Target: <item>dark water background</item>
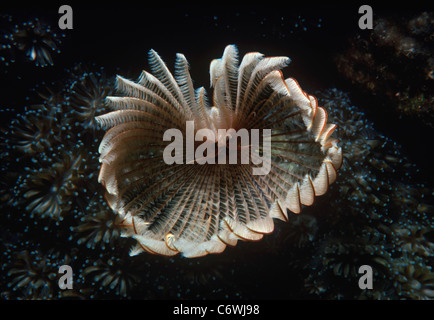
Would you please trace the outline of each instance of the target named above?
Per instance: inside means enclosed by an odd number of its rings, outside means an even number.
[[[400,119],[382,105],[387,102],[366,95],[338,73],[333,58],[348,46],[348,39],[358,34],[369,33],[369,29],[361,31],[358,26],[360,3],[337,2],[328,5],[317,2],[305,3],[273,2],[266,4],[242,3],[214,5],[188,3],[184,4],[147,4],[139,2],[129,2],[122,4],[111,1],[86,3],[81,2],[70,2],[74,13],[73,30],[64,30],[66,37],[60,46],[62,53],[53,57],[54,66],[43,69],[27,64],[21,65],[1,79],[2,106],[11,106],[18,109],[24,105],[29,89],[43,81],[52,81],[61,76],[64,69],[72,66],[76,63],[95,63],[106,70],[107,75],[121,74],[136,78],[142,70],[148,68],[147,52],[152,48],[162,56],[169,68],[173,67],[176,52],[183,53],[190,62],[191,72],[196,87],[209,87],[208,65],[212,59],[220,57],[226,44],[236,44],[241,54],[252,51],[259,51],[266,56],[281,55],[291,57],[292,63],[283,71],[286,77],[294,77],[307,92],[335,87],[351,93],[354,104],[364,109],[380,131],[401,143],[412,160],[420,165],[432,175],[431,157],[419,153],[431,140],[431,131],[410,119]],[[25,1],[22,5],[6,4],[2,11],[15,17],[28,18],[39,17],[56,28],[59,16],[57,3],[45,3],[31,4]],[[430,4],[413,2],[391,4],[373,3],[374,18],[382,16],[411,17],[413,13],[429,10]],[[409,129],[402,135],[403,126]],[[373,108],[371,104],[376,104],[379,108]]]

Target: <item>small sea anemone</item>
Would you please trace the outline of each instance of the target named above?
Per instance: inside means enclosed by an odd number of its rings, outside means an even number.
[[[211,84],[214,89],[212,103],[210,107],[204,88],[194,90],[187,60],[181,53],[177,55],[174,77],[154,49],[149,52],[152,74],[143,71],[137,83],[117,76],[117,89],[127,96],[107,98],[108,104],[116,110],[96,118],[108,130],[99,147],[101,166],[99,180],[107,190],[106,197],[110,206],[122,217],[125,235],[136,239],[139,243],[130,253],[134,255],[144,251],[170,256],[180,252],[187,258],[222,252],[227,245],[234,246],[238,240],[259,240],[274,229],[273,217],[287,221],[287,209],[298,214],[304,205],[312,205],[315,197],[326,193],[329,185],[335,181],[342,161],[342,153],[335,138],[330,137],[337,125],[328,124],[326,110],[318,106],[316,98],[305,93],[294,79],[284,79],[281,70],[291,61],[286,57],[264,58],[262,54],[255,52],[245,54],[239,66],[236,46],[228,45],[224,51],[222,58],[213,60],[210,65]],[[193,138],[202,129],[213,132],[204,143],[217,149],[214,154],[208,150],[203,164],[188,160],[194,150],[175,151],[175,164],[168,165],[163,158],[168,142],[162,140],[167,129],[174,129],[186,136],[188,120],[194,124]],[[220,133],[230,129],[237,131],[271,130],[271,134],[263,134],[263,146],[256,147],[251,143]],[[229,137],[229,146],[243,157],[241,164],[214,164],[217,157],[225,158]],[[261,154],[271,156],[261,164],[270,168],[267,174],[256,173]],[[246,161],[242,154],[252,146],[251,158]]]
[[[60,43],[59,35],[54,32],[53,31],[50,26],[42,22],[37,18],[33,20],[24,22],[15,26],[12,36],[14,46],[25,53],[30,60],[34,62],[36,66],[44,67],[49,65],[53,65],[52,54],[61,52],[58,47]]]
[[[101,290],[103,290],[105,294],[113,293],[121,297],[125,298],[131,289],[136,285],[139,280],[137,272],[129,263],[129,260],[119,259],[121,258],[113,257],[106,260],[99,260],[95,261],[94,265],[88,267],[84,269],[83,275],[86,279],[90,279],[93,284],[98,284]]]
[[[87,247],[92,248],[100,247],[104,249],[106,245],[113,246],[115,240],[119,238],[120,234],[119,222],[119,216],[112,212],[112,211],[102,197],[103,196],[98,196],[95,200],[91,200],[85,210],[85,214],[81,219],[80,223],[75,229],[79,236],[78,244],[85,243]]]
[[[414,224],[405,224],[397,223],[392,225],[390,229],[390,234],[395,244],[399,249],[399,250],[405,254],[415,254],[419,255],[423,257],[434,257],[434,243],[427,238],[427,234],[432,231],[431,226],[418,225]]]
[[[317,252],[313,254],[313,259],[309,274],[305,279],[305,290],[312,295],[330,299],[334,299],[338,298],[345,299],[370,299],[374,297],[384,295],[386,290],[390,290],[394,291],[392,285],[392,270],[394,261],[387,245],[384,235],[372,228],[366,226],[363,230],[358,233],[354,233],[354,230],[340,230],[336,236],[336,231],[330,231],[318,244]],[[374,280],[375,278],[374,290],[362,291],[357,284],[360,277],[359,268],[363,265],[368,265],[372,267]],[[380,288],[386,288],[383,293]]]
[[[39,110],[46,110],[45,106],[41,105],[39,106],[34,106],[34,109],[29,110],[23,115],[12,121],[8,134],[9,139],[8,140],[8,144],[23,154],[32,155],[38,153],[47,151],[52,146],[60,143],[59,133],[55,125],[53,127],[54,118],[49,115],[49,111],[45,112]]]
[[[96,129],[97,125],[95,117],[100,115],[108,111],[105,102],[106,97],[112,93],[112,82],[106,78],[102,69],[98,72],[83,72],[71,85],[68,95],[68,101],[67,106],[71,109],[72,115],[71,119],[73,119],[81,126],[85,129],[89,128]]]
[[[424,264],[424,262],[419,259],[415,261],[409,260],[406,255],[395,265],[397,276],[395,281],[395,285],[398,289],[399,295],[403,298],[418,300],[432,300],[434,297],[434,274],[431,267]]]
[[[82,154],[71,155],[64,153],[62,161],[56,162],[49,167],[45,168],[40,168],[37,172],[32,172],[25,178],[21,189],[26,202],[26,208],[29,212],[38,214],[44,217],[58,218],[71,207],[73,197],[77,196],[78,192],[78,187],[77,183],[81,180],[83,160]]]
[[[381,244],[373,243],[374,244],[359,240],[352,243],[348,243],[342,239],[339,238],[335,239],[329,239],[323,251],[322,264],[328,269],[332,271],[335,276],[346,278],[356,279],[358,274],[359,267],[366,264],[371,266],[376,270],[382,270],[384,271],[391,268],[391,260],[390,255]]]
[[[13,291],[23,293],[20,297],[24,297],[27,299],[51,299],[56,297],[56,295],[62,293],[58,288],[58,270],[59,266],[70,263],[70,259],[67,255],[63,256],[59,253],[52,250],[43,255],[38,250],[28,251],[30,250],[24,250],[14,253],[14,259],[7,274],[11,279],[8,285]]]

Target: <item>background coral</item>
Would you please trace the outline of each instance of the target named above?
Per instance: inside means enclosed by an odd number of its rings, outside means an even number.
[[[401,117],[414,117],[427,126],[434,127],[433,108],[433,72],[434,64],[432,43],[434,31],[434,12],[424,11],[416,13],[410,13],[398,16],[392,14],[375,17],[374,22],[374,27],[372,31],[358,34],[349,40],[349,48],[337,55],[335,59],[337,67],[341,74],[363,89],[369,94],[374,96],[378,99],[383,100],[386,108],[392,108],[399,112]]]

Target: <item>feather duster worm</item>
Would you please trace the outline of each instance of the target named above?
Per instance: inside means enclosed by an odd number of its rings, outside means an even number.
[[[222,58],[213,60],[210,65],[211,84],[214,90],[210,106],[204,88],[194,89],[187,61],[183,54],[177,54],[173,76],[158,54],[151,49],[149,55],[152,74],[144,71],[136,82],[117,76],[117,88],[124,96],[107,98],[108,105],[115,110],[96,118],[103,128],[108,129],[99,147],[101,166],[99,180],[106,189],[106,198],[111,208],[121,216],[124,236],[136,238],[137,244],[129,254],[134,255],[144,251],[169,256],[179,253],[186,257],[197,257],[212,253],[220,253],[228,246],[235,246],[238,240],[259,240],[274,229],[273,217],[287,221],[288,211],[299,213],[303,205],[312,205],[315,197],[326,193],[329,185],[334,182],[342,162],[342,152],[336,141],[331,135],[337,125],[327,123],[327,112],[318,106],[316,98],[305,93],[294,79],[284,79],[280,70],[291,61],[286,57],[266,57],[256,52],[246,54],[239,65],[236,46],[230,45],[225,48]],[[166,130],[174,128],[185,134],[187,121],[193,121],[195,130],[205,128],[213,130],[224,129],[271,129],[271,152],[268,175],[253,175],[254,158],[243,164],[175,163],[168,165],[163,158],[164,149],[170,144],[162,139]],[[259,148],[255,154],[263,153],[263,148]]]

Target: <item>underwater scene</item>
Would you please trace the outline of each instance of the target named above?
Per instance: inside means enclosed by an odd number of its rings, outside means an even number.
[[[380,5],[273,2],[255,5],[242,2],[218,5],[101,2],[89,3],[71,1],[66,3],[12,3],[0,5],[0,260],[0,300],[430,300],[434,298],[433,166],[434,100],[434,9],[415,3]],[[255,146],[254,132],[264,133]]]

